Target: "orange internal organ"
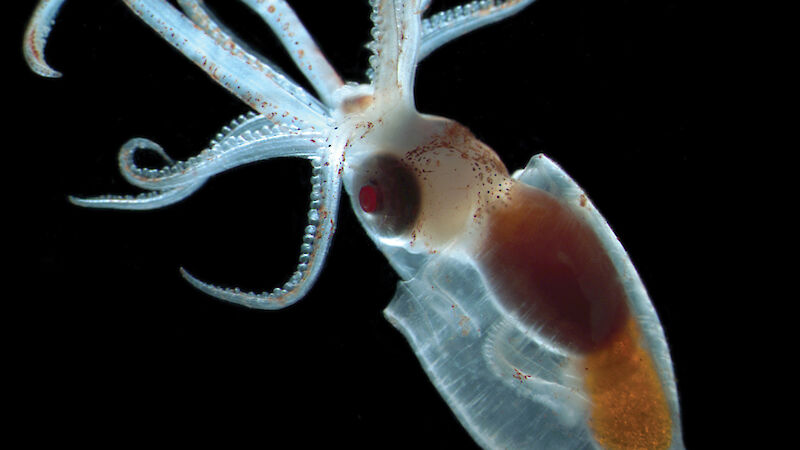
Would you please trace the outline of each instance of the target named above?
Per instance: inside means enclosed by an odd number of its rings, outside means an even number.
[[[585,386],[591,404],[590,426],[598,443],[609,449],[657,449],[668,448],[671,442],[672,423],[664,393],[651,356],[639,343],[640,339],[638,327],[631,317],[626,325],[607,347],[593,352],[585,356],[579,365],[585,372]]]

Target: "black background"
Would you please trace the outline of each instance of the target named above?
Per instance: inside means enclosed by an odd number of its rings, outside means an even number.
[[[22,400],[15,414],[33,442],[43,439],[90,444],[213,441],[304,444],[326,442],[355,447],[405,447],[416,445],[463,448],[473,444],[426,377],[404,339],[380,313],[392,297],[397,278],[343,202],[337,232],[325,270],[308,297],[282,312],[251,311],[210,298],[193,289],[177,273],[181,265],[204,281],[262,291],[280,284],[294,271],[308,200],[308,164],[301,161],[271,161],[218,175],[185,202],[158,211],[140,212],[89,210],[69,205],[65,196],[136,192],[117,174],[116,157],[120,144],[137,135],[157,141],[176,159],[196,154],[224,124],[247,109],[138,21],[121,2],[74,2],[64,5],[45,52],[50,65],[65,74],[61,79],[43,79],[26,70],[19,49],[10,64],[16,80],[7,106],[14,111],[11,132],[22,141],[12,152],[23,160],[14,165],[10,244],[24,244],[10,282],[24,288],[7,306],[10,368],[20,379],[11,389]],[[680,395],[686,445],[694,448],[706,439],[716,375],[709,354],[725,341],[712,317],[721,299],[711,296],[707,270],[719,244],[714,197],[708,178],[723,151],[697,137],[705,122],[707,55],[693,1],[541,0],[517,16],[464,37],[430,55],[419,67],[416,88],[418,110],[458,119],[498,152],[511,170],[523,167],[532,155],[545,152],[581,184],[624,244],[650,293],[670,343]],[[364,81],[370,25],[367,1],[294,2],[299,15],[344,79]],[[301,79],[266,28],[234,2],[209,1],[232,28],[297,79]],[[33,5],[14,10],[11,40],[21,43],[24,26]],[[434,11],[457,3],[434,1]]]

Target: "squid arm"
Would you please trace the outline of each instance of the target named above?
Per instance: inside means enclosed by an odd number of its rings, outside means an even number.
[[[422,33],[418,59],[421,60],[440,47],[453,40],[471,31],[501,20],[514,14],[532,4],[535,0],[510,0],[503,2],[496,2],[489,0],[478,0],[466,4],[457,6],[448,10],[440,12],[422,20]]]

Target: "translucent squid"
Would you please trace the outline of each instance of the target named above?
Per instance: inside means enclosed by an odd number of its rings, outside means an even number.
[[[312,166],[310,206],[296,270],[285,283],[269,292],[250,292],[209,284],[182,270],[187,282],[209,295],[252,308],[281,310],[304,298],[320,274],[335,231],[342,186],[363,228],[402,279],[384,315],[407,339],[428,376],[460,422],[480,446],[494,448],[683,448],[677,392],[668,348],[659,320],[637,272],[615,235],[584,192],[557,164],[539,153],[523,169],[510,173],[496,153],[457,121],[417,112],[413,92],[416,64],[442,45],[468,32],[516,14],[534,0],[476,1],[425,17],[431,0],[370,0],[373,24],[368,84],[342,81],[286,0],[240,0],[271,28],[317,95],[311,94],[221,24],[200,0],[177,0],[182,12],[165,0],[124,0],[128,7],[179,51],[253,110],[226,125],[204,151],[185,161],[173,161],[157,143],[140,137],[123,144],[118,163],[125,180],[147,192],[138,196],[70,197],[71,202],[83,207],[143,210],[159,208],[186,199],[215,174],[256,161],[288,157],[308,159]],[[63,0],[41,0],[24,35],[24,54],[31,69],[44,77],[61,76],[43,60],[45,41]],[[134,156],[141,151],[151,151],[166,162],[162,169],[137,167]]]

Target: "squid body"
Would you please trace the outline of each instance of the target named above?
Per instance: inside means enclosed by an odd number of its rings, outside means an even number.
[[[118,159],[123,176],[147,194],[70,199],[83,207],[151,210],[180,201],[195,192],[209,177],[236,166],[278,157],[306,158],[312,165],[310,208],[296,271],[283,285],[269,292],[253,293],[210,285],[182,271],[188,282],[208,294],[253,308],[278,309],[291,305],[307,293],[319,275],[335,229],[342,185],[363,227],[402,279],[384,316],[405,335],[433,384],[477,443],[488,448],[682,448],[678,401],[670,356],[657,315],[626,252],[583,191],[560,167],[543,155],[535,155],[524,169],[511,173],[491,148],[454,120],[418,113],[412,93],[417,63],[444,43],[472,30],[515,14],[533,0],[477,1],[423,18],[430,0],[370,0],[373,24],[368,84],[343,83],[287,2],[279,0],[241,0],[273,30],[317,94],[311,95],[263,57],[250,53],[240,40],[221,24],[200,0],[178,0],[182,12],[164,0],[124,0],[131,10],[166,40],[254,110],[225,127],[204,151],[186,161],[174,162],[156,142],[135,138],[123,145]],[[60,76],[42,58],[46,38],[63,0],[40,1],[25,35],[24,52],[31,69],[44,76]],[[167,162],[161,170],[137,167],[133,156],[140,150],[154,151]]]

